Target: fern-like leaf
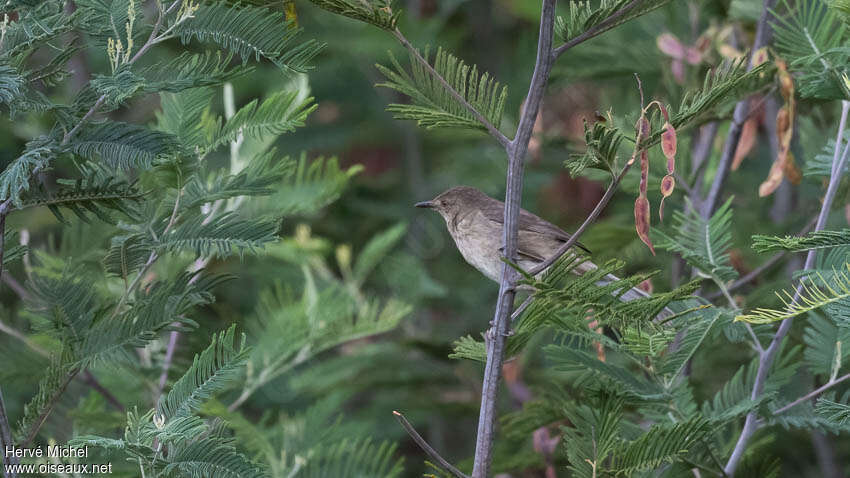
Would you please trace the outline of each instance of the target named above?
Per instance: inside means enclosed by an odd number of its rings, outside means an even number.
[[[487,130],[464,105],[459,103],[439,81],[411,54],[411,73],[407,72],[391,54],[392,69],[377,64],[378,69],[389,81],[376,85],[393,89],[410,97],[413,104],[390,104],[387,109],[394,113],[396,118],[416,120],[420,126],[427,128],[444,127],[454,127]],[[461,60],[439,48],[432,64],[435,71],[441,76],[472,106],[497,129],[500,123],[507,96],[507,87],[502,86],[486,73],[480,75],[476,66],[469,66]],[[424,55],[425,60],[431,62],[427,48]]]
[[[240,374],[244,363],[248,357],[249,349],[245,345],[245,335],[241,333],[241,338],[237,341],[235,323],[226,331],[214,336],[210,345],[202,352],[195,357],[191,366],[183,376],[176,382],[166,396],[161,397],[157,405],[157,414],[167,420],[176,417],[187,416],[197,411],[203,403],[225,387]]]
[[[802,289],[798,300],[794,302],[794,295],[788,291],[777,292],[777,295],[784,306],[782,309],[757,308],[746,314],[738,315],[734,320],[755,323],[769,323],[795,317],[803,314],[850,298],[850,278],[847,271],[836,271],[828,282],[819,272],[814,281],[806,280],[802,281]],[[850,264],[847,264],[847,270],[850,271]]]
[[[391,31],[395,29],[397,21],[402,11],[393,9],[392,0],[310,0],[311,2],[324,9],[340,15],[355,19],[374,25],[382,29]]]
[[[568,17],[557,17],[555,25],[555,32],[564,42],[568,42],[589,30],[594,29],[593,37],[633,19],[655,10],[667,4],[671,0],[650,0],[633,6],[627,11],[601,26],[601,23],[627,6],[632,0],[602,0],[598,2],[571,0],[568,5]]]
[[[243,220],[238,218],[235,213],[230,212],[216,217],[211,221],[205,224],[206,216],[199,216],[193,219],[175,226],[169,234],[161,238],[155,247],[169,252],[190,251],[198,256],[209,257],[226,257],[236,253],[241,256],[246,252],[255,253],[266,244],[277,240],[278,223],[274,221]]]
[[[133,184],[117,180],[104,174],[92,173],[87,178],[74,181],[60,180],[61,187],[55,192],[42,191],[40,195],[34,195],[23,201],[20,209],[43,206],[48,208],[60,222],[67,223],[59,208],[68,209],[83,221],[88,221],[87,211],[107,223],[114,224],[114,220],[105,210],[118,211],[131,218],[137,217],[136,204],[143,198],[143,193]]]
[[[815,231],[803,236],[788,236],[780,237],[776,236],[756,235],[752,237],[753,241],[752,248],[761,253],[776,250],[785,250],[795,252],[817,249],[822,249],[850,245],[850,229],[843,229],[836,231]]]
[[[284,72],[304,72],[310,69],[308,63],[324,46],[315,40],[299,42],[298,37],[301,30],[286,20],[283,15],[265,8],[239,5],[229,6],[223,2],[203,5],[191,19],[179,25],[174,31],[185,44],[194,39],[204,42],[211,41],[241,56],[244,63],[251,56],[257,61],[264,59],[269,60]]]
[[[20,208],[24,205],[20,195],[30,189],[30,182],[35,171],[44,170],[56,155],[57,147],[49,138],[42,137],[27,143],[25,151],[17,158],[7,165],[0,175],[0,200],[4,201],[10,199],[15,208]]]
[[[297,127],[303,126],[307,116],[318,106],[313,103],[313,98],[299,99],[299,91],[282,91],[272,95],[260,103],[254,100],[239,110],[210,137],[207,142],[207,148],[212,149],[236,139],[240,133],[250,137],[258,137],[268,135],[277,135],[282,133],[294,131]]]
[[[655,241],[656,247],[678,253],[691,265],[706,276],[722,281],[733,279],[737,276],[736,271],[731,267],[728,250],[731,242],[732,197],[716,211],[709,220],[705,221],[692,206],[687,206],[685,214],[677,210],[673,216],[675,232],[675,236],[670,236],[658,230],[652,230],[658,237]]]
[[[148,129],[142,126],[126,123],[108,122],[83,129],[68,145],[69,150],[78,155],[93,160],[100,160],[113,167],[126,169],[133,168],[149,169],[158,160],[175,153],[180,146],[177,138],[173,135]]]

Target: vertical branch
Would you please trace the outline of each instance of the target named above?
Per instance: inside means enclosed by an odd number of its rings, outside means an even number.
[[[823,230],[833,201],[835,197],[850,149],[850,144],[845,146],[842,154],[842,143],[843,130],[850,107],[850,101],[844,100],[842,104],[842,113],[838,135],[833,158],[832,171],[828,186],[814,230],[818,231]],[[789,318],[782,321],[769,346],[760,354],[757,372],[751,395],[751,400],[756,400],[763,392],[768,373],[776,356],[780,345],[784,338],[790,330],[793,320]],[[742,431],[725,468],[726,473],[732,477],[745,451],[749,441],[758,426],[756,412],[750,412],[746,417]],[[803,270],[811,269],[814,265],[817,250],[813,249],[808,252]],[[799,300],[805,277],[801,277],[800,281],[791,304],[796,304]]]
[[[524,159],[554,58],[552,44],[554,32],[555,0],[543,0],[536,60],[534,70],[515,138],[506,148],[508,154],[507,185],[505,200],[503,250],[506,257],[515,262],[518,247],[518,221],[523,183]],[[518,272],[506,264],[502,268],[498,299],[491,329],[486,334],[487,359],[485,368],[472,478],[486,478],[489,474],[495,429],[497,395],[507,336],[518,277]]]
[[[707,196],[700,209],[701,216],[705,219],[710,218],[718,201],[725,182],[740,139],[743,124],[746,120],[749,113],[749,97],[737,102],[727,137],[724,143],[722,153],[713,182]],[[772,31],[768,21],[771,15],[770,11],[774,6],[777,0],[764,0],[761,16],[757,25],[756,35],[751,50],[747,70],[753,69],[753,61],[756,51],[768,44]]]
[[[9,478],[15,478],[15,473],[11,471],[7,471],[6,466],[17,464],[18,460],[13,456],[7,456],[5,452],[7,446],[14,446],[12,439],[10,424],[6,411],[5,405],[1,389],[0,392],[0,453],[4,459],[0,460],[0,465],[3,465],[3,472],[2,476]]]

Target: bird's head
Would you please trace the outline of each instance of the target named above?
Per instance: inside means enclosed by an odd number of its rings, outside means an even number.
[[[490,199],[485,194],[476,188],[465,186],[456,186],[440,194],[430,201],[416,203],[415,207],[432,209],[439,213],[448,220],[454,218],[460,211],[470,208],[475,208],[477,204],[484,200]]]

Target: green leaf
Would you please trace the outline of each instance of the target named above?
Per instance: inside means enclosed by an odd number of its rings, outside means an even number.
[[[659,424],[654,425],[645,433],[635,440],[629,443],[620,451],[614,453],[614,459],[610,469],[628,476],[638,471],[654,469],[665,463],[671,463],[691,452],[699,443],[705,439],[713,432],[709,422],[702,417],[683,422],[677,423],[673,425]]]
[[[105,210],[118,211],[131,218],[138,217],[136,207],[143,197],[143,193],[136,188],[133,184],[118,180],[102,173],[90,173],[86,178],[73,181],[60,180],[60,187],[54,192],[43,191],[38,195],[32,195],[22,202],[20,209],[35,207],[47,207],[59,221],[67,224],[64,217],[60,212],[60,208],[68,209],[83,221],[88,221],[88,212],[108,223],[115,224],[114,220]]]
[[[393,89],[410,97],[413,104],[390,104],[387,109],[395,114],[395,118],[416,120],[419,125],[429,129],[437,127],[466,128],[482,130],[486,131],[486,127],[463,105],[456,100],[434,75],[433,75],[410,53],[411,73],[407,72],[391,54],[392,69],[380,65],[376,66],[389,81],[376,85]],[[507,88],[501,85],[486,73],[480,75],[476,66],[468,66],[461,60],[439,48],[433,62],[433,69],[450,84],[452,88],[494,126],[499,127],[507,96]],[[430,63],[429,53],[427,48],[423,58]]]
[[[260,103],[256,99],[237,111],[229,120],[207,139],[207,148],[211,150],[221,145],[235,140],[239,134],[255,138],[265,136],[271,136],[293,131],[298,127],[303,126],[307,116],[318,106],[313,103],[313,97],[301,99],[299,91],[282,91],[273,94]]]
[[[770,323],[795,317],[820,308],[846,300],[850,297],[850,277],[846,271],[836,271],[829,282],[822,275],[816,274],[814,283],[808,280],[802,281],[802,288],[798,300],[794,301],[794,294],[788,291],[783,291],[777,295],[784,305],[782,309],[757,308],[746,314],[738,315],[734,320],[752,323]],[[846,264],[849,271],[850,264]]]
[[[402,223],[394,226],[372,237],[358,256],[355,264],[353,268],[353,273],[354,279],[360,283],[364,282],[368,275],[389,252],[403,237],[407,229],[406,225]]]
[[[654,240],[656,247],[680,254],[687,262],[705,275],[721,281],[727,281],[737,277],[737,272],[731,267],[728,250],[731,243],[732,197],[724,205],[717,209],[710,219],[706,221],[699,214],[690,203],[685,208],[685,213],[676,210],[673,217],[675,232],[674,236],[670,236],[656,229],[652,230],[658,237]]]
[[[602,0],[598,2],[571,0],[568,4],[568,17],[557,17],[555,25],[555,32],[564,42],[568,42],[594,28],[598,28],[589,38],[596,36],[624,23],[666,5],[671,0],[653,0],[642,2],[632,7],[605,24],[601,25],[603,21],[622,10],[631,3],[631,0]]]
[[[277,240],[278,221],[254,220],[242,220],[233,212],[228,212],[215,217],[212,221],[205,223],[206,217],[202,215],[175,226],[165,237],[161,237],[156,244],[157,249],[172,252],[189,251],[200,257],[226,257],[236,253],[242,256],[246,251],[255,253],[266,244]]]
[[[299,43],[297,38],[302,30],[285,19],[283,15],[264,8],[240,5],[229,6],[223,2],[212,4],[203,4],[193,17],[179,25],[174,31],[185,45],[193,39],[203,42],[213,42],[241,56],[244,63],[251,56],[257,61],[267,59],[283,71],[289,73],[306,71],[311,68],[308,64],[324,45],[314,40]]]
[[[343,16],[351,18],[371,24],[385,30],[391,31],[395,29],[397,21],[401,13],[401,10],[393,9],[392,0],[309,0],[313,3],[321,8]]]
[[[818,231],[812,232],[803,236],[788,236],[780,237],[776,236],[756,235],[752,236],[753,242],[752,246],[755,251],[762,253],[777,250],[785,250],[795,252],[817,249],[822,249],[850,245],[850,229],[844,229],[836,231]]]
[[[210,477],[235,478],[264,478],[268,476],[245,456],[237,451],[232,445],[217,438],[201,438],[185,446],[177,447],[167,458],[167,464],[162,471],[168,476],[183,476],[195,478]]]
[[[167,396],[161,397],[157,405],[157,414],[167,420],[177,417],[187,416],[199,410],[204,401],[209,400],[215,393],[220,391],[239,376],[250,349],[245,347],[245,335],[241,334],[241,339],[236,340],[235,323],[225,331],[213,336],[212,343],[202,352],[195,356],[193,363],[183,376],[173,385]],[[183,461],[175,458],[172,463]]]
[[[44,136],[28,142],[24,151],[20,156],[7,165],[0,175],[0,199],[4,201],[10,199],[16,208],[20,208],[24,205],[20,195],[30,189],[30,182],[35,172],[45,170],[56,155],[57,148],[51,139]]]
[[[178,138],[170,134],[153,130],[134,124],[115,122],[107,122],[83,128],[68,144],[67,148],[73,153],[88,159],[102,161],[112,167],[127,169],[134,168],[149,169],[159,160],[167,157],[176,153],[180,146]]]

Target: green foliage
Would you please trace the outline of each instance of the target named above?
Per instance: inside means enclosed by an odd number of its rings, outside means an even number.
[[[402,10],[394,10],[392,6],[392,0],[311,0],[311,2],[324,9],[340,15],[371,24],[385,30],[394,30]]]
[[[210,257],[225,257],[235,254],[242,256],[245,251],[255,253],[266,244],[277,240],[278,222],[272,221],[240,220],[235,213],[228,212],[222,214],[210,221],[204,216],[199,216],[174,227],[171,234],[161,238],[153,246],[158,250],[173,252],[186,251],[191,252],[197,256]]]
[[[626,22],[655,10],[667,4],[670,0],[653,0],[630,6],[631,0],[601,0],[597,3],[589,1],[571,0],[568,5],[568,17],[558,17],[555,24],[556,34],[562,41],[567,42],[576,38],[588,31],[593,30],[591,37],[601,34]],[[614,17],[609,21],[605,21],[610,17]]]
[[[731,267],[728,250],[731,242],[732,197],[724,205],[717,209],[709,220],[704,220],[691,204],[687,205],[684,213],[676,211],[673,216],[675,235],[671,236],[658,230],[652,230],[658,238],[655,242],[656,247],[678,253],[685,260],[703,275],[719,282],[734,279],[737,275],[736,271]]]
[[[230,382],[238,377],[249,354],[249,348],[245,347],[246,337],[243,333],[240,340],[235,333],[236,326],[232,325],[227,331],[214,335],[210,344],[203,352],[195,356],[193,363],[181,379],[173,385],[167,396],[163,396],[157,404],[157,414],[167,420],[187,416],[198,411],[203,402],[210,399],[214,394],[220,391]]]
[[[485,126],[462,104],[457,101],[443,84],[412,54],[410,55],[411,73],[407,72],[391,53],[392,69],[380,65],[376,65],[388,81],[377,85],[393,89],[410,97],[413,104],[392,104],[387,108],[399,119],[411,119],[427,129],[441,127],[453,127],[486,130]],[[475,64],[471,67],[461,60],[439,48],[433,61],[433,69],[469,104],[474,108],[491,124],[498,128],[500,124],[507,96],[507,89],[486,73],[480,74]],[[431,59],[427,48],[423,57],[430,65]]]
[[[393,458],[397,447],[384,442],[376,445],[369,440],[358,441],[348,441],[344,440],[321,453],[318,459],[309,461],[298,476],[302,476],[306,478],[330,478],[344,476],[369,476],[395,478],[400,476],[403,470],[401,460]]]
[[[137,217],[136,205],[141,201],[143,194],[135,185],[122,181],[117,181],[101,172],[93,172],[85,179],[78,179],[73,182],[68,182],[55,192],[44,192],[38,196],[33,195],[22,202],[21,209],[44,206],[48,208],[60,222],[69,224],[61,213],[60,207],[68,209],[77,217],[88,222],[87,212],[108,223],[115,223],[114,219],[108,214],[106,210],[118,211],[129,217]]]
[[[843,229],[838,231],[832,231],[828,230],[811,232],[803,236],[787,236],[781,237],[775,236],[757,235],[753,236],[753,249],[760,253],[778,250],[785,250],[795,252],[816,249],[822,249],[850,245],[850,229]]]
[[[207,146],[212,149],[236,139],[239,134],[252,137],[276,135],[293,131],[298,127],[303,126],[306,118],[316,107],[312,98],[301,99],[298,91],[282,91],[272,95],[262,102],[254,100],[236,112],[234,116],[216,130],[207,141]]]
[[[820,274],[816,275],[814,281],[803,280],[799,286],[799,293],[786,291],[777,294],[783,305],[782,309],[757,308],[746,314],[740,315],[734,320],[752,323],[769,323],[795,317],[811,311],[847,300],[850,296],[850,278],[845,271],[835,271],[829,282]]]
[[[610,126],[605,122],[601,121],[596,122],[589,128],[585,119],[584,128],[586,151],[579,154],[573,153],[564,164],[574,177],[579,175],[588,167],[597,168],[612,172],[618,163],[620,145],[625,137],[617,128]]]
[[[27,143],[27,147],[21,155],[10,163],[0,174],[0,197],[3,201],[10,200],[15,207],[21,209],[23,205],[21,194],[30,189],[30,179],[34,172],[48,168],[51,161],[56,157],[56,147],[48,138],[43,137]]]
[[[113,168],[134,168],[149,169],[159,160],[171,156],[179,147],[178,138],[166,133],[151,130],[142,126],[125,123],[110,122],[100,124],[85,128],[68,144],[68,149],[75,154],[88,159],[100,161]]]
[[[260,7],[235,5],[229,6],[222,2],[211,4],[203,4],[191,19],[176,27],[175,32],[184,44],[193,39],[203,42],[213,42],[239,55],[245,63],[251,56],[257,61],[265,59],[270,61],[286,73],[303,72],[309,69],[308,63],[323,48],[322,44],[314,40],[299,42],[298,37],[301,30],[286,20],[283,15]]]
[[[846,28],[839,20],[836,12],[821,0],[807,0],[793,3],[783,0],[779,5],[783,12],[777,13],[774,25],[776,47],[780,57],[788,61],[792,72],[798,73],[795,83],[800,95],[805,98],[830,99],[847,99],[850,95],[850,89],[843,83],[842,76],[847,70],[845,65],[850,61],[850,54],[847,49]]]

